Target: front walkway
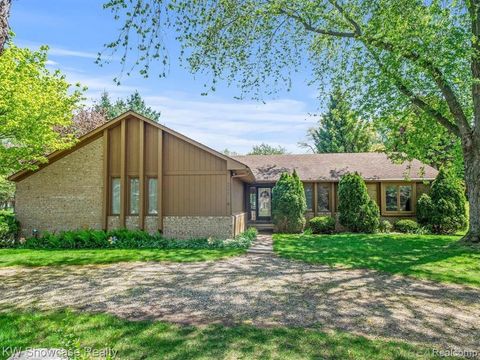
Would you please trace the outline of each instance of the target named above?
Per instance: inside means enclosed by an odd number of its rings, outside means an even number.
[[[76,266],[33,268],[0,268],[0,306],[27,309],[33,307],[44,309],[70,307],[85,311],[106,312],[130,319],[151,319],[190,324],[224,323],[232,325],[242,323],[260,326],[294,326],[344,330],[370,337],[376,336],[432,344],[443,349],[451,348],[480,350],[480,289],[443,284],[384,274],[368,270],[348,270],[287,260],[275,256],[271,249],[271,235],[261,235],[248,254],[219,261],[188,263],[122,263],[98,266]]]

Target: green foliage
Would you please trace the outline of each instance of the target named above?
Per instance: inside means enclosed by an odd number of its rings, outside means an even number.
[[[13,212],[5,210],[0,210],[0,248],[4,247],[13,246],[16,242],[20,229],[20,225]]]
[[[309,226],[313,234],[330,233],[334,232],[335,228],[336,222],[334,218],[330,216],[318,216],[320,217],[315,217],[309,220]]]
[[[15,187],[14,183],[9,181],[4,177],[0,175],[0,208],[5,205],[7,204],[14,199]]]
[[[339,87],[336,87],[331,94],[327,112],[320,116],[317,127],[310,128],[308,132],[309,143],[300,143],[300,146],[310,148],[313,152],[319,153],[369,152],[375,140],[375,134],[371,126],[368,122],[361,120],[359,116],[352,108],[348,100],[349,96],[347,92],[343,92]]]
[[[379,224],[379,228],[378,230],[382,233],[389,233],[392,231],[393,227],[392,223],[390,221],[386,220],[381,220]]]
[[[132,110],[154,121],[159,121],[161,116],[160,112],[153,109],[145,104],[145,102],[137,90],[126,99],[118,99],[113,103],[107,92],[103,92],[99,101],[95,103],[93,108],[96,112],[104,114],[109,121],[127,111]]]
[[[402,219],[397,221],[394,225],[394,229],[399,232],[406,233],[417,233],[420,229],[419,225],[416,221],[409,219]]]
[[[292,175],[283,172],[272,191],[272,209],[273,221],[276,231],[290,233],[297,233],[302,231],[305,225],[305,219],[304,214],[306,210],[306,201],[302,182],[300,180],[295,170]]]
[[[73,111],[77,107],[82,95],[78,87],[73,88],[66,82],[64,76],[58,71],[52,72],[46,69],[47,53],[47,47],[42,47],[37,51],[17,47],[10,42],[0,57],[0,175],[8,175],[23,168],[33,169],[38,166],[35,162],[46,162],[46,155],[52,151],[69,148],[73,143],[74,137],[68,135],[62,136],[56,129],[70,125]]]
[[[286,148],[279,146],[275,147],[267,144],[265,143],[261,143],[263,144],[253,146],[252,150],[247,154],[250,155],[276,155],[287,154]]]
[[[432,232],[440,234],[452,234],[465,228],[467,224],[465,189],[453,172],[445,168],[442,168],[433,183],[429,194],[423,194],[417,202],[417,207],[418,219],[421,224],[426,225],[430,228]]]
[[[358,173],[350,173],[343,175],[339,183],[339,208],[338,206],[340,224],[346,227],[349,231],[371,233],[375,232],[379,228],[380,215],[378,206],[368,195],[366,184],[362,178]]]
[[[250,228],[233,239],[195,239],[187,240],[167,239],[158,234],[151,235],[144,231],[136,230],[119,229],[106,232],[99,230],[83,230],[67,231],[56,234],[46,232],[42,236],[29,238],[26,241],[21,247],[32,249],[219,249],[223,248],[228,249],[245,249],[249,247],[257,235],[257,229]]]

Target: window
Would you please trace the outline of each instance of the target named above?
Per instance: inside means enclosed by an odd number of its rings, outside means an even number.
[[[385,211],[390,212],[413,212],[413,184],[389,184],[385,186]]]
[[[121,187],[120,178],[112,178],[111,181],[111,213],[112,215],[116,215],[120,214],[120,209]]]
[[[148,214],[150,215],[154,215],[158,214],[158,207],[157,209],[158,201],[158,195],[157,178],[149,178],[148,181]]]
[[[139,188],[139,179],[137,178],[130,178],[130,187],[129,208],[129,213],[132,215],[138,215],[139,213],[139,203],[140,197]]]
[[[313,208],[313,184],[311,183],[305,183],[304,186],[305,196],[306,200],[307,210],[311,211]]]
[[[250,220],[255,221],[256,221],[256,191],[257,191],[255,187],[250,187],[249,199],[250,205]]]
[[[330,184],[317,184],[317,211],[320,212],[326,212],[330,211]]]

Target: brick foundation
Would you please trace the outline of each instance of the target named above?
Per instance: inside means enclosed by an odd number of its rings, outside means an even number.
[[[225,239],[233,237],[234,231],[234,218],[231,216],[166,216],[163,220],[163,235],[168,238],[186,239],[201,238],[206,238],[211,237],[221,239]]]

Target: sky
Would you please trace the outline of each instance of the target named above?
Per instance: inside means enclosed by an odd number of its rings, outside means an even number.
[[[185,68],[181,67],[175,51],[179,48],[172,36],[167,41],[167,46],[171,52],[169,70],[166,78],[151,77],[146,79],[135,73],[130,76],[122,75],[120,87],[112,80],[121,74],[121,67],[114,57],[111,64],[102,66],[95,64],[97,53],[103,50],[104,44],[115,39],[120,24],[114,20],[110,12],[102,8],[103,0],[13,0],[10,21],[11,28],[15,34],[15,43],[20,46],[35,49],[42,45],[48,45],[50,49],[48,65],[51,69],[59,69],[65,74],[69,82],[81,84],[88,87],[86,94],[87,104],[98,98],[103,91],[107,91],[113,99],[126,97],[137,89],[148,105],[161,112],[161,123],[177,131],[219,151],[226,149],[242,154],[247,153],[253,146],[263,142],[276,146],[283,146],[291,153],[303,153],[308,151],[297,146],[298,141],[305,141],[307,129],[315,124],[316,120],[311,114],[324,105],[317,97],[315,89],[307,85],[308,74],[300,71],[292,81],[292,90],[281,92],[272,97],[265,97],[263,101],[235,100],[240,93],[236,87],[221,83],[217,85],[217,91],[206,96],[201,95],[208,80],[197,74],[192,74]]]

